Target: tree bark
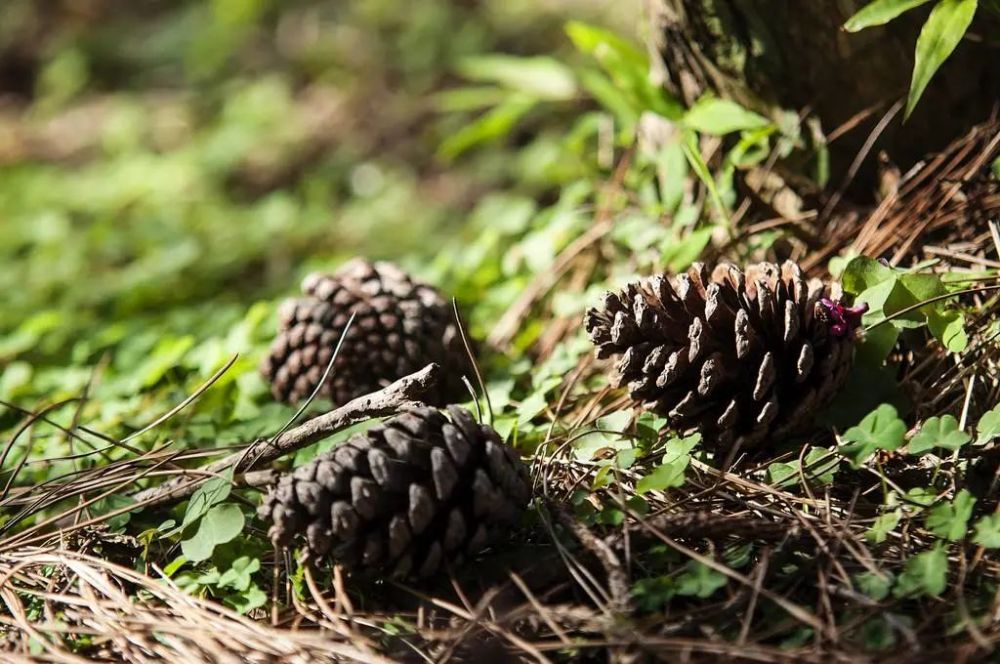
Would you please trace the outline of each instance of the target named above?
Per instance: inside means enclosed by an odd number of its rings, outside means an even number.
[[[905,99],[911,78],[916,40],[933,3],[912,11],[885,25],[851,34],[841,28],[844,22],[869,0],[650,0],[661,81],[673,92],[689,103],[708,90],[773,116],[776,109],[807,110],[819,119],[826,134],[870,111],[860,122],[830,146],[833,176],[845,172],[877,123],[898,100]],[[931,82],[915,111],[905,125],[900,111],[876,144],[904,169],[992,115],[1000,97],[1000,21],[981,9],[969,34]]]

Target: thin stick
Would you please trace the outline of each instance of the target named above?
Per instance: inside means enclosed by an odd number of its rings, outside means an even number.
[[[158,486],[138,492],[133,497],[136,502],[140,502],[146,507],[154,507],[179,501],[189,497],[207,477],[232,468],[234,473],[246,473],[257,469],[285,455],[318,441],[354,424],[376,417],[386,416],[415,401],[438,381],[442,369],[436,364],[429,364],[421,370],[400,379],[379,391],[357,398],[330,412],[312,419],[270,440],[264,440],[251,444],[247,449],[228,456],[205,467],[190,471],[191,475],[183,474]]]

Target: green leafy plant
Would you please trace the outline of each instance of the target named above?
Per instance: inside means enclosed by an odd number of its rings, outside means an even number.
[[[987,444],[1000,435],[1000,405],[993,408],[982,415],[977,425],[977,432],[976,445],[982,445]]]
[[[906,432],[906,425],[898,415],[897,409],[889,404],[883,404],[870,413],[857,425],[848,429],[841,438],[843,444],[837,450],[848,459],[855,468],[859,467],[878,450],[892,451],[903,445]]]
[[[976,500],[968,491],[963,489],[958,493],[953,501],[942,503],[931,508],[926,517],[926,527],[937,536],[950,541],[957,541],[966,537],[968,521],[972,515]]]
[[[994,513],[983,517],[976,522],[975,527],[975,534],[972,541],[978,545],[987,548],[1000,548],[1000,514]]]
[[[839,463],[837,455],[828,449],[815,447],[809,450],[802,461],[796,459],[790,462],[774,462],[768,466],[768,478],[775,487],[786,487],[798,484],[800,477],[804,478],[806,482],[822,486],[833,483]]]
[[[901,509],[894,509],[876,517],[868,531],[866,531],[865,536],[868,541],[877,544],[884,542],[899,523],[903,515]]]
[[[949,303],[953,291],[940,275],[894,268],[862,255],[851,260],[845,268],[842,280],[844,290],[858,301],[867,304],[869,308],[862,321],[866,327],[863,342],[859,352],[862,361],[875,365],[881,364],[890,352],[904,330],[926,327],[950,352],[962,352],[968,344],[964,315]]]
[[[953,52],[968,30],[979,6],[979,0],[936,0],[933,10],[924,24],[916,45],[914,69],[904,116],[909,117],[916,106],[933,76]],[[851,32],[885,24],[911,9],[927,4],[931,0],[874,0],[859,11],[846,22],[844,28]]]
[[[218,477],[213,477],[198,488],[189,500],[181,524],[162,533],[162,537],[167,538],[182,534],[181,549],[185,559],[190,562],[197,563],[211,558],[216,546],[230,542],[242,532],[245,522],[243,513],[238,504],[223,502],[229,497],[232,485],[232,469],[228,469]]]
[[[947,585],[948,558],[946,549],[941,543],[937,543],[929,550],[919,553],[909,559],[897,581],[893,591],[897,597],[916,597],[927,595],[936,597],[943,593]]]
[[[534,108],[544,103],[565,103],[577,98],[581,90],[614,119],[616,136],[622,144],[633,144],[641,126],[661,138],[652,140],[650,159],[659,168],[660,184],[667,212],[674,212],[685,176],[692,172],[705,184],[717,215],[728,219],[728,207],[735,197],[732,180],[734,170],[757,164],[770,154],[771,137],[780,131],[774,122],[733,102],[706,95],[687,110],[662,87],[649,80],[649,58],[640,48],[610,31],[578,21],[567,23],[566,32],[577,50],[592,62],[571,66],[549,58],[530,57],[520,58],[502,55],[476,57],[462,62],[458,72],[476,84],[489,83],[491,87],[469,86],[445,93],[439,100],[441,111],[457,112],[488,109],[442,142],[440,153],[451,160],[474,147],[504,138]],[[716,175],[705,162],[699,146],[699,135],[726,136],[739,134],[741,139],[724,158],[725,167]],[[682,269],[701,252],[710,237],[712,228],[705,228],[682,239],[674,237],[668,245],[679,255],[671,263]]]
[[[882,572],[875,572],[867,571],[855,576],[854,580],[860,590],[868,596],[876,601],[880,601],[888,596],[894,579],[892,573]]]
[[[223,555],[213,556],[212,564],[202,565],[199,569],[175,574],[173,579],[176,584],[190,594],[200,596],[211,595],[242,614],[263,606],[267,601],[267,594],[259,587],[254,578],[261,570],[260,558],[255,555],[243,555],[234,548]],[[258,548],[251,544],[250,548]]]
[[[682,486],[684,482],[685,472],[691,460],[691,451],[700,443],[700,435],[696,434],[683,438],[673,438],[667,441],[662,461],[658,466],[639,480],[636,486],[636,492],[640,495],[650,491],[660,491],[670,488]]]
[[[972,436],[959,429],[959,423],[954,416],[946,414],[940,417],[934,416],[927,418],[909,444],[908,449],[909,454],[918,455],[935,448],[943,449],[954,452],[971,441]]]

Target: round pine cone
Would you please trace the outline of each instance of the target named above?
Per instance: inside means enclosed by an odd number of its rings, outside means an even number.
[[[307,297],[287,300],[281,307],[279,333],[261,367],[261,372],[270,383],[272,394],[280,401],[292,403],[305,401],[319,383],[352,313],[356,314],[330,375],[320,392],[337,406],[374,391],[433,362],[446,368],[445,376],[435,391],[424,398],[437,405],[462,399],[465,392],[461,377],[469,372],[469,363],[449,304],[433,287],[415,280],[391,263],[353,259],[331,274],[312,273],[303,280],[302,289]]]
[[[731,264],[720,264],[711,272],[702,264],[694,264],[687,273],[672,277],[661,275],[630,284],[622,292],[606,294],[603,309],[591,309],[586,316],[585,326],[600,358],[620,355],[614,375],[616,386],[627,386],[633,399],[665,417],[677,429],[698,428],[710,446],[745,449],[784,438],[807,425],[845,382],[852,364],[855,329],[865,308],[848,308],[839,303],[839,287],[816,280],[805,281],[797,265],[789,261],[780,266],[766,262],[748,267],[745,273]]]
[[[457,406],[448,406],[448,415],[421,404],[354,437],[282,477],[258,509],[261,517],[272,522],[268,532],[274,545],[287,546],[297,534],[305,534],[306,557],[312,559],[328,555],[348,568],[385,572],[397,577],[432,575],[447,561],[457,563],[462,557],[482,550],[515,522],[531,497],[527,468],[511,448],[503,444],[494,429],[476,423],[469,412]]]

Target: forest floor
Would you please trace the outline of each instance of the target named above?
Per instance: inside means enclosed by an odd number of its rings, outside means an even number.
[[[1000,123],[987,117],[946,149],[858,196],[856,183],[829,183],[822,145],[795,116],[771,120],[713,98],[686,109],[651,81],[638,12],[609,11],[599,2],[422,1],[418,10],[397,0],[364,3],[228,0],[141,8],[123,0],[60,3],[50,13],[18,0],[0,6],[0,326],[0,632],[8,661],[616,661],[969,661],[993,657],[1000,638],[999,393],[995,283],[1000,262]],[[331,269],[355,255],[394,261],[457,299],[470,335],[480,341],[484,397],[470,404],[530,465],[535,497],[522,526],[480,559],[430,584],[352,577],[336,566],[310,566],[272,547],[255,509],[262,492],[244,477],[214,478],[211,507],[227,505],[237,527],[214,539],[195,500],[144,506],[135,494],[280,432],[296,419],[296,408],[274,402],[258,367],[276,333],[279,305],[309,272]],[[682,272],[694,261],[797,261],[809,277],[837,280],[869,309],[851,380],[805,439],[727,459],[632,403],[608,382],[610,363],[598,360],[581,324],[583,312],[638,275]],[[296,451],[276,467],[300,466],[367,426],[368,421]],[[811,187],[790,186],[781,174],[788,163],[810,163]],[[334,409],[318,398],[304,418]]]

